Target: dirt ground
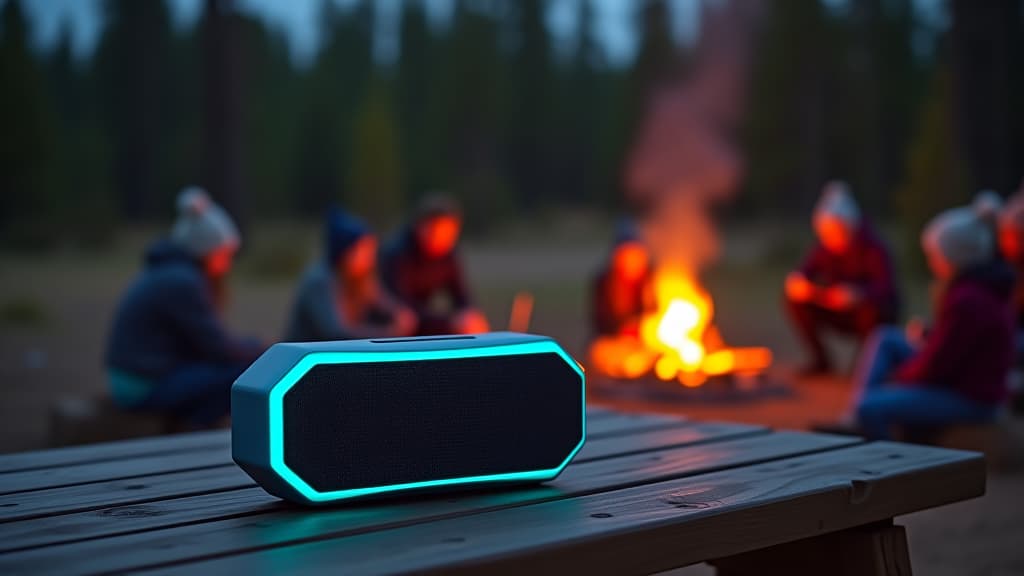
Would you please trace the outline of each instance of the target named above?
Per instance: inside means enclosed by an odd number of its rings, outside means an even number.
[[[145,233],[128,234],[115,249],[101,254],[64,253],[42,257],[0,255],[0,440],[0,453],[44,447],[50,406],[56,398],[67,395],[88,396],[104,393],[102,354],[108,324],[119,293],[133,275]],[[682,413],[692,418],[750,422],[785,428],[806,429],[811,423],[833,419],[845,410],[851,391],[845,379],[794,384],[783,368],[797,361],[800,354],[777,304],[784,269],[754,242],[727,243],[723,263],[707,274],[706,283],[715,299],[717,323],[726,340],[737,345],[769,345],[783,369],[773,373],[773,381],[782,383],[781,392],[739,401],[672,400],[621,396],[594,399],[627,409]],[[532,331],[555,336],[573,353],[582,354],[587,331],[587,282],[603,257],[604,241],[577,239],[570,229],[518,240],[470,244],[464,251],[479,302],[497,329],[505,326],[513,296],[524,289],[535,297]],[[910,529],[912,553],[917,574],[982,575],[1024,575],[1024,473],[997,471],[990,476],[987,496],[900,519]],[[306,228],[282,231],[254,241],[262,246],[243,256],[232,286],[232,303],[227,320],[236,330],[274,341],[283,329],[291,290],[291,275],[314,250],[315,236]],[[673,573],[688,574],[708,573],[703,567],[694,567]],[[844,361],[848,361],[853,351],[840,348]],[[273,250],[284,241],[290,249]],[[1020,428],[1020,419],[1009,425]]]

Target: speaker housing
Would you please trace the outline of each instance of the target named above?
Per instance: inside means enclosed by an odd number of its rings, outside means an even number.
[[[247,369],[232,386],[232,455],[236,463],[271,494],[292,502],[314,505],[412,492],[445,490],[471,486],[544,482],[556,477],[582,447],[586,438],[585,377],[582,367],[551,338],[526,334],[499,332],[472,336],[447,336],[275,344]]]

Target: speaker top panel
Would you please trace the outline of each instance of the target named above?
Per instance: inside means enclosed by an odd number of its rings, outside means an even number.
[[[512,333],[495,333],[477,336],[451,336],[276,345],[239,378],[233,389],[233,446],[236,461],[276,495],[307,503],[322,503],[401,491],[434,489],[467,484],[546,481],[556,477],[583,445],[585,437],[585,378],[582,368],[554,341],[545,337]]]

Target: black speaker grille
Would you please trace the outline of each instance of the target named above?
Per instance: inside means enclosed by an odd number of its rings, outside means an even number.
[[[582,401],[579,375],[555,353],[424,361],[318,365],[301,378],[284,396],[284,454],[287,465],[315,489],[321,492],[432,480],[555,468],[581,440]]]

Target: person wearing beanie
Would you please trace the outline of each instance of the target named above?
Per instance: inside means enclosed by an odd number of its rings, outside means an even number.
[[[813,225],[817,242],[800,267],[787,276],[784,288],[786,308],[791,321],[812,357],[802,373],[807,376],[832,372],[832,363],[823,340],[823,332],[827,329],[853,336],[862,342],[879,324],[896,321],[899,313],[898,291],[888,248],[876,234],[861,213],[846,184],[834,181],[826,185],[813,213]]]
[[[893,428],[899,426],[911,432],[931,430],[958,423],[978,423],[992,420],[1007,397],[1007,376],[1013,360],[1014,322],[1010,300],[1014,281],[1013,271],[996,256],[993,232],[997,206],[982,197],[969,206],[952,209],[940,214],[929,223],[922,234],[922,245],[937,286],[938,302],[933,328],[917,343],[898,327],[882,327],[872,336],[854,379],[860,391],[856,406],[856,418],[863,433],[873,439],[886,439]]]
[[[364,222],[337,209],[333,209],[329,212],[326,224],[324,255],[310,266],[303,276],[296,291],[285,339],[289,341],[323,341],[368,338],[409,336],[415,333],[416,318],[411,311],[393,301],[380,287],[376,270],[377,238]]]
[[[238,231],[228,214],[200,188],[185,188],[177,199],[178,216],[168,236],[153,243],[146,252],[144,266],[120,300],[108,339],[105,362],[114,403],[126,410],[161,413],[198,428],[218,425],[230,412],[230,385],[265,348],[258,341],[233,337],[220,320],[220,290],[241,241]]]
[[[485,332],[490,328],[485,316],[472,305],[457,247],[462,225],[462,216],[457,204],[448,197],[434,194],[427,197],[422,201],[412,222],[401,228],[387,244],[381,255],[382,276],[387,289],[417,315],[417,335],[466,334]]]

